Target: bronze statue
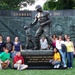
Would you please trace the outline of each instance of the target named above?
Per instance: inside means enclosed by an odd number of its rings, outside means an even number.
[[[31,32],[31,28],[28,26],[24,26],[25,31],[26,35],[26,44],[25,48],[28,49],[34,50],[34,44],[32,38]]]
[[[50,44],[50,40],[49,36],[51,35],[49,35],[50,31],[49,33],[50,28],[50,24],[51,22],[49,14],[49,12],[45,11],[43,11],[41,6],[39,5],[38,4],[35,8],[38,13],[35,15],[35,19],[34,22],[31,23],[30,27],[34,26],[38,21],[40,25],[36,32],[35,37],[35,49],[38,50],[40,49],[40,36],[44,33],[47,39],[49,44]]]

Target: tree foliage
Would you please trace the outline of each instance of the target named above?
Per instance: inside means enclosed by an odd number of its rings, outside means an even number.
[[[56,8],[57,2],[56,2],[53,0],[49,0],[44,4],[43,9],[46,10],[55,10]]]
[[[34,0],[0,0],[0,9],[3,10],[18,10],[20,6],[19,7],[19,3],[21,3],[23,1],[27,2],[28,4],[32,4],[36,1]]]
[[[74,5],[74,1],[72,0],[58,0],[57,10],[58,9],[73,9]]]
[[[75,7],[75,0],[57,0],[59,1],[51,0],[46,0],[48,1],[44,4],[43,9],[46,10],[54,10],[67,9],[74,9]]]

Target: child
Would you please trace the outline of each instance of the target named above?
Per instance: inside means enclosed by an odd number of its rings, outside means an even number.
[[[54,53],[53,60],[52,58],[49,62],[53,65],[54,65],[54,68],[59,68],[60,67],[61,59],[60,55],[57,49],[58,48],[54,48]]]
[[[21,54],[21,52],[17,52],[17,53],[14,57],[14,68],[17,68],[17,70],[23,70],[27,68],[29,66],[24,64],[24,59]]]

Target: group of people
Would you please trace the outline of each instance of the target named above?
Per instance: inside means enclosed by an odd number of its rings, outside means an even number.
[[[50,44],[49,46],[48,41],[44,36],[41,38],[40,39],[40,49],[43,50],[49,50],[50,47],[53,47],[54,52],[53,59],[50,59],[49,63],[50,62],[53,66],[54,64],[54,68],[58,68],[62,65],[65,69],[65,67],[72,68],[73,66],[73,57],[74,47],[73,43],[68,35],[65,35],[63,39],[62,36],[58,36],[58,39],[57,37],[54,33],[51,38],[50,36],[50,38],[52,42],[51,46]],[[13,60],[14,68],[17,68],[17,70],[21,70],[26,68],[29,66],[24,64],[24,59],[21,55],[22,46],[20,42],[18,37],[15,37],[14,43],[13,41],[12,43],[10,37],[6,37],[6,42],[3,41],[3,38],[1,34],[0,35],[0,65],[1,67],[0,68],[7,68],[10,64],[10,58],[14,59]]]
[[[73,55],[74,49],[74,45],[69,36],[67,35],[63,36],[65,37],[63,39],[62,36],[58,36],[58,39],[55,34],[52,36],[52,45],[54,50],[54,54],[53,59],[52,58],[49,62],[53,65],[54,65],[54,68],[59,68],[61,64],[65,69],[65,67],[72,68],[73,66]],[[67,59],[66,60],[66,58],[67,58]]]
[[[58,68],[62,65],[65,69],[65,67],[72,68],[73,66],[73,57],[74,47],[73,43],[68,35],[65,35],[63,40],[62,37],[63,36],[58,36],[58,39],[57,37],[54,33],[51,38],[50,36],[50,38],[52,41],[52,45],[50,45],[48,44],[48,40],[43,36],[44,37],[40,38],[40,49],[43,50],[49,50],[50,47],[53,47],[54,52],[53,59],[50,59],[49,63],[50,62],[53,66],[54,64],[54,68]],[[14,59],[13,60],[14,68],[17,68],[17,70],[22,70],[27,68],[29,66],[24,64],[24,59],[21,55],[21,52],[20,51],[22,50],[22,46],[18,38],[19,37],[15,37],[14,43],[13,41],[12,43],[10,37],[6,37],[6,42],[4,43],[1,33],[0,36],[0,68],[7,68],[10,64],[10,58]],[[67,62],[66,60],[67,57]]]
[[[13,67],[17,69],[18,70],[22,70],[27,68],[29,66],[24,64],[24,59],[21,54],[22,46],[18,38],[19,37],[15,37],[15,38],[14,42],[11,42],[11,40],[9,36],[7,37],[6,38],[6,42],[4,43],[1,33],[0,36],[0,69],[5,69],[9,67],[11,67],[11,63],[10,59],[14,60],[12,61],[13,65]]]

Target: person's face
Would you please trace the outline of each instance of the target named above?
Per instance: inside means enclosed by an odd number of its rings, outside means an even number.
[[[69,38],[68,36],[67,41],[70,41],[70,37]]]
[[[17,52],[19,53],[16,55],[21,56],[21,52]]]
[[[0,40],[2,40],[2,36],[0,36]]]
[[[46,40],[44,39],[46,38],[42,37],[42,41]]]
[[[64,36],[66,40],[68,37],[67,35]]]
[[[63,37],[59,36],[59,40],[62,40],[62,38]]]
[[[56,38],[56,35],[53,35],[53,38]]]
[[[7,49],[5,49],[5,52],[8,53],[10,51]]]
[[[8,42],[10,42],[10,37],[7,37],[6,40]]]
[[[57,51],[56,47],[55,49],[54,47],[54,53],[58,52]]]
[[[18,41],[18,37],[15,37],[15,41]]]
[[[40,9],[35,10],[38,12],[42,12],[42,11],[41,7]]]

